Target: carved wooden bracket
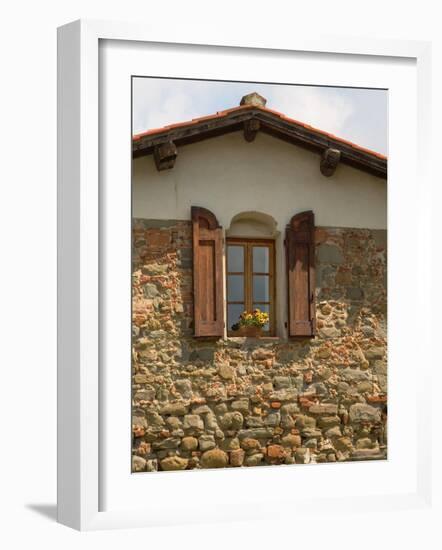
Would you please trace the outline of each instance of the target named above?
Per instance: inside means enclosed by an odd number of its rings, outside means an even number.
[[[336,149],[329,148],[325,149],[322,155],[320,163],[320,171],[324,176],[329,177],[333,175],[336,169],[341,157],[341,152]]]
[[[177,157],[177,150],[176,146],[173,141],[169,141],[159,145],[155,146],[154,151],[154,158],[157,170],[160,171],[173,168]]]
[[[254,141],[255,138],[260,128],[260,121],[256,119],[252,118],[253,119],[245,120],[244,123],[244,137],[246,141],[250,142]]]

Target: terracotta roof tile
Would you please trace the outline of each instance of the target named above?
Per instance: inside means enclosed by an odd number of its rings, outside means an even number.
[[[254,105],[242,105],[214,113],[210,115],[200,117],[187,121],[172,124],[159,128],[151,129],[133,136],[133,141],[136,142],[144,137],[162,133],[167,131],[186,126],[191,126],[204,121],[208,121],[218,119],[227,116],[232,113],[253,109],[262,111],[262,112],[276,116],[283,120],[295,125],[301,126],[309,130],[352,147],[362,152],[375,156],[380,159],[387,160],[387,156],[369,149],[325,131],[304,123],[298,120],[288,117],[282,113],[265,107]]]

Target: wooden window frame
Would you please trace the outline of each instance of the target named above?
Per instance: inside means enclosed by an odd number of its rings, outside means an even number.
[[[274,337],[276,333],[276,266],[275,239],[255,238],[227,237],[226,240],[226,312],[227,336],[234,336],[238,334],[234,331],[230,330],[228,319],[228,305],[245,303],[245,310],[252,310],[254,303],[258,305],[268,304],[270,316],[269,331],[263,332],[264,336]],[[253,275],[269,275],[269,292],[270,302],[253,302]],[[228,300],[228,275],[244,275],[244,302],[232,301]],[[244,247],[244,272],[233,272],[229,271],[228,258],[228,245],[240,245]],[[268,248],[269,252],[269,272],[253,272],[253,263],[252,252],[253,246],[260,246]]]

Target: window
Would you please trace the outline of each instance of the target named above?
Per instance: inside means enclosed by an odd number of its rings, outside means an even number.
[[[234,326],[238,323],[240,314],[244,311],[252,311],[257,308],[269,314],[269,323],[263,327],[263,332],[269,336],[275,335],[275,253],[273,240],[228,238],[226,244],[227,306],[227,331],[229,335],[235,335]]]
[[[235,335],[231,327],[238,322],[240,314],[245,310],[252,311],[257,308],[269,313],[269,323],[264,329],[267,336],[275,336],[275,240],[263,238],[246,238],[231,236],[227,238],[226,247],[227,304],[227,323],[225,319],[224,302],[223,231],[214,213],[205,208],[193,206],[191,210],[192,215],[194,336],[199,337],[222,338],[225,334],[225,325],[227,325],[227,335]],[[286,262],[287,286],[278,288],[278,300],[287,300],[287,319],[283,320],[287,329],[287,337],[296,338],[314,337],[316,332],[315,285],[315,232],[314,213],[309,210],[293,215],[286,227],[284,243]]]

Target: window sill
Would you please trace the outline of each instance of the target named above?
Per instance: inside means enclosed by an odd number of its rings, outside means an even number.
[[[227,341],[237,342],[250,341],[274,342],[282,342],[286,341],[286,339],[282,337],[276,336],[261,336],[257,337],[243,336],[232,336],[228,335],[225,339]]]

